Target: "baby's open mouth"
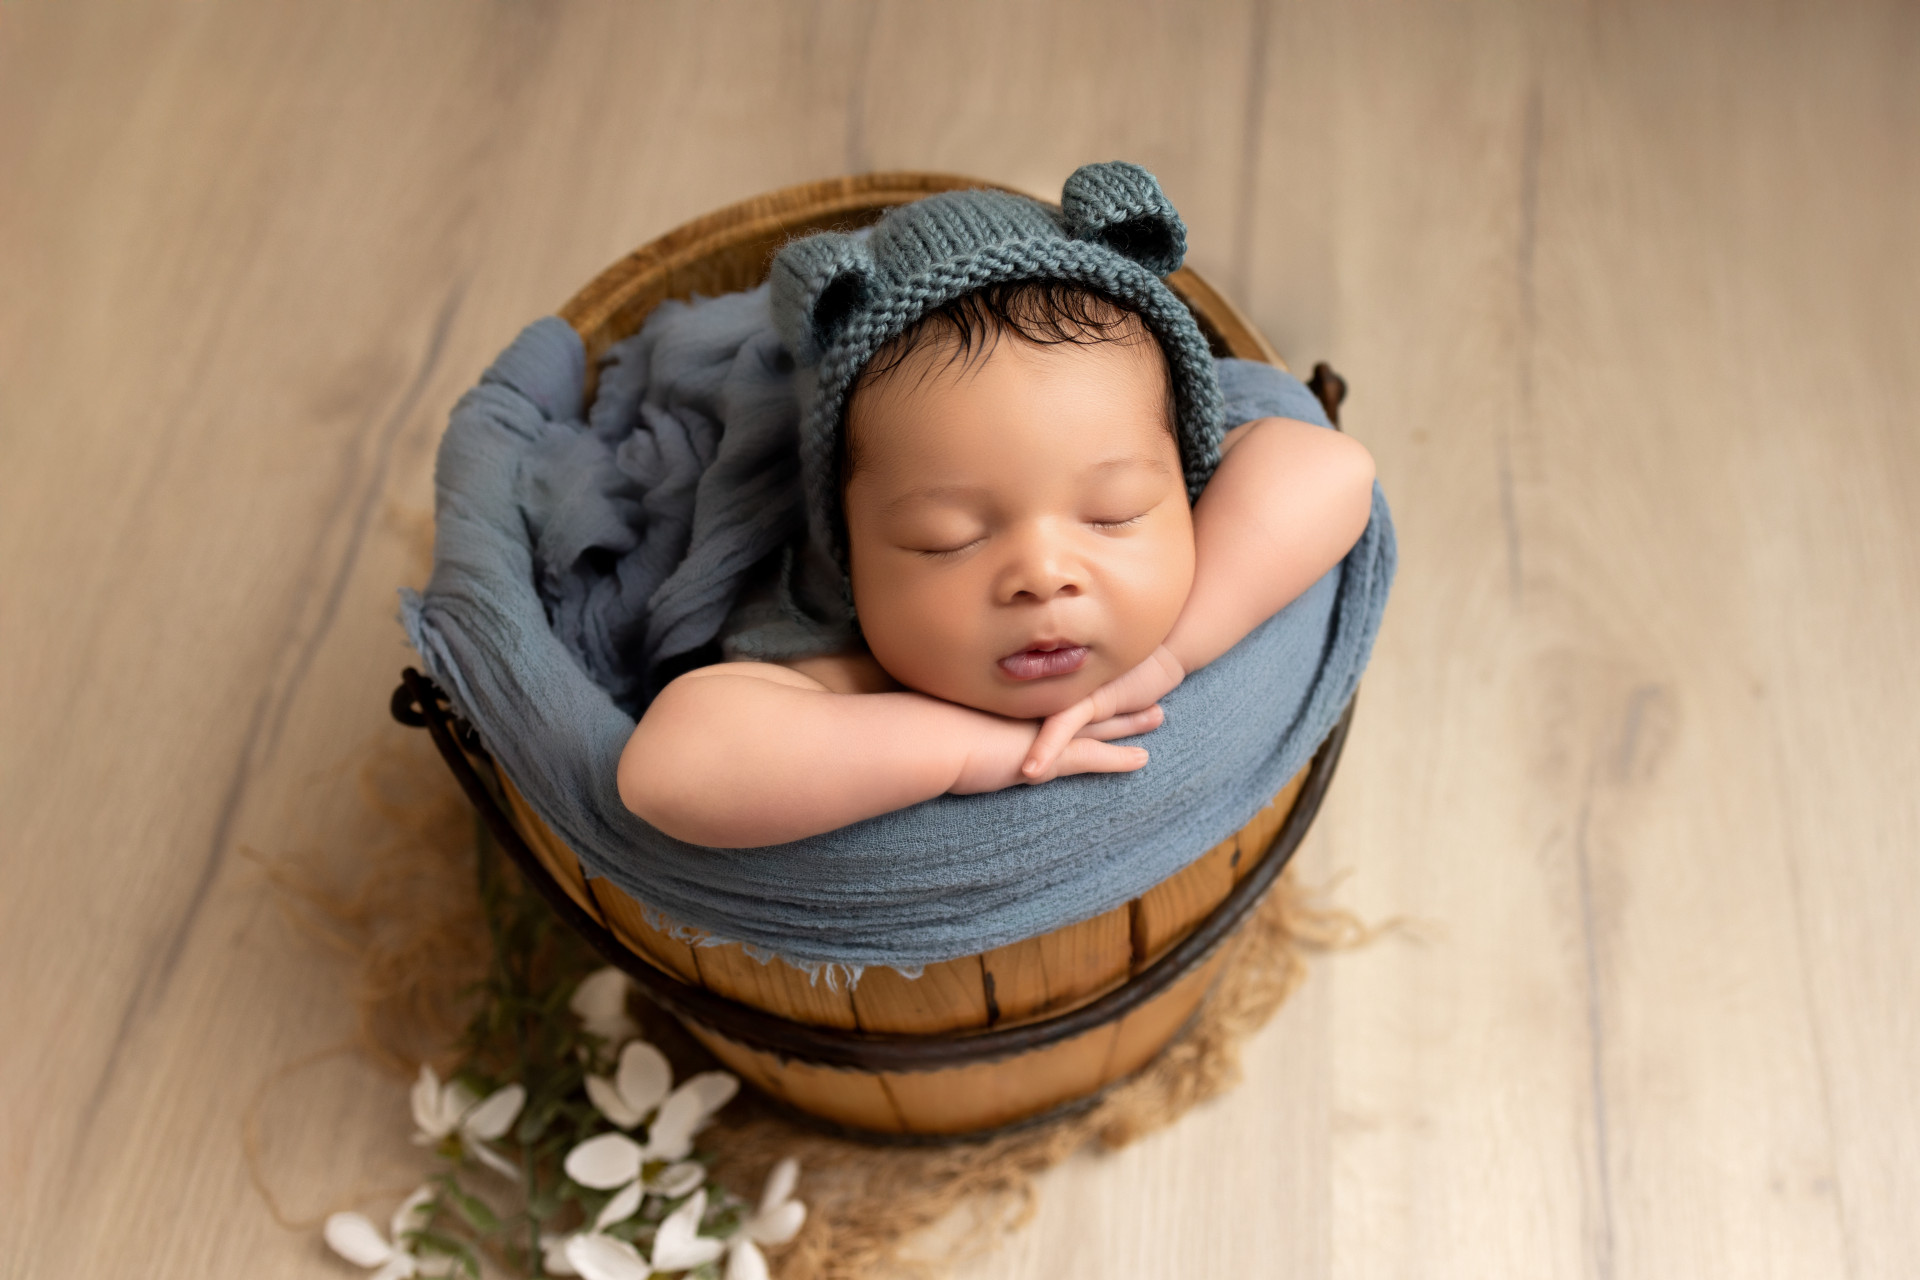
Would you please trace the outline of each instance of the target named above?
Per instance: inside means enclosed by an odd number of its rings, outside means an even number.
[[[1015,680],[1028,680],[1069,674],[1080,669],[1087,660],[1088,647],[1063,641],[1046,643],[1043,647],[1030,648],[999,659],[999,667]]]

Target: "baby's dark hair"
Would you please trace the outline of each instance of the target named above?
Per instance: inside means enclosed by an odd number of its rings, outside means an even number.
[[[1032,279],[994,283],[963,295],[931,311],[880,348],[863,369],[847,399],[850,406],[856,393],[895,374],[917,351],[932,347],[946,347],[948,360],[930,365],[921,375],[958,366],[964,370],[986,360],[1005,334],[1036,346],[1124,344],[1146,342],[1161,351],[1159,341],[1138,309],[1090,286],[1057,279]],[[844,421],[839,440],[838,486],[843,488],[854,468],[852,432]],[[1169,370],[1165,411],[1166,430],[1177,439],[1177,407]]]

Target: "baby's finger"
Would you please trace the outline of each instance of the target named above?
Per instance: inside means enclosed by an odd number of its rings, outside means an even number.
[[[1033,742],[1021,767],[1022,776],[1029,779],[1041,778],[1051,768],[1062,751],[1088,721],[1092,711],[1085,700],[1047,718]]]
[[[1148,762],[1148,753],[1141,747],[1120,746],[1090,738],[1074,738],[1061,753],[1053,775],[1057,777],[1086,773],[1130,772],[1140,769]]]
[[[1105,741],[1146,733],[1160,726],[1164,719],[1164,712],[1158,703],[1144,709],[1115,716],[1084,726],[1077,736]]]

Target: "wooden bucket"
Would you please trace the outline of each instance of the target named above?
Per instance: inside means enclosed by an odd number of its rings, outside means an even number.
[[[818,982],[781,960],[759,963],[736,945],[690,945],[649,924],[641,904],[604,879],[587,880],[575,855],[539,818],[430,680],[409,669],[393,699],[396,719],[426,727],[496,839],[570,923],[741,1077],[801,1113],[867,1136],[907,1139],[973,1134],[1026,1121],[1085,1100],[1147,1064],[1189,1022],[1228,952],[1222,947],[1303,838],[1337,761],[1347,722],[1344,718],[1313,759],[1247,826],[1141,897],[1092,919],[982,954],[930,966],[912,981],[887,968],[869,968],[854,987]],[[944,174],[871,174],[808,184],[754,198],[687,224],[639,248],[603,272],[559,311],[583,338],[591,369],[606,348],[636,331],[654,306],[667,299],[745,290],[763,281],[774,252],[797,235],[869,225],[887,209],[937,191],[993,185]],[[1268,342],[1198,275],[1182,268],[1167,281],[1187,303],[1218,354],[1282,363]],[[1311,384],[1333,414],[1345,387],[1322,365]]]

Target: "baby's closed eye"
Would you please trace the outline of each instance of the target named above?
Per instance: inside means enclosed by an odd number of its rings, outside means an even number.
[[[940,547],[910,546],[905,548],[924,558],[939,560],[955,557],[980,545],[986,538],[982,535],[952,546]]]
[[[901,550],[935,559],[955,556],[983,543],[991,533],[988,524],[976,515],[960,511],[935,509],[919,511],[893,521],[889,532],[892,543]]]

